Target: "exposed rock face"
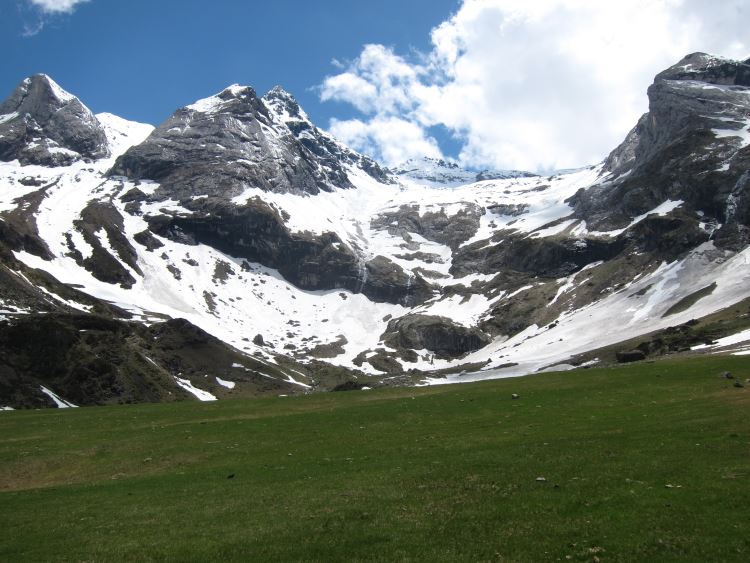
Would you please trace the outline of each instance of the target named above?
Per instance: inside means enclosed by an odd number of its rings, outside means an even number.
[[[376,162],[369,158],[352,151],[337,141],[331,136],[315,127],[293,96],[277,85],[265,95],[262,99],[275,121],[285,124],[299,142],[316,157],[317,161],[335,178],[334,185],[349,186],[343,166],[351,166],[359,168],[378,181],[385,183],[391,183],[395,181],[388,171],[380,167]]]
[[[250,200],[244,205],[237,205],[210,198],[189,204],[195,212],[188,216],[158,216],[149,218],[151,230],[156,234],[179,241],[208,244],[228,254],[277,269],[289,281],[302,289],[311,290],[347,289],[356,293],[363,293],[374,301],[414,305],[422,302],[433,293],[429,285],[421,276],[408,276],[401,267],[384,257],[376,257],[366,262],[336,235],[332,233],[317,235],[307,232],[297,233],[289,231],[278,211],[259,199]]]
[[[399,210],[382,214],[374,218],[371,222],[371,228],[381,230],[388,230],[390,234],[416,233],[428,240],[444,244],[452,249],[456,249],[464,242],[472,238],[476,233],[480,224],[480,217],[484,214],[484,210],[476,204],[467,204],[454,215],[448,215],[443,207],[437,212],[429,211],[420,216],[420,207],[416,205],[402,206]]]
[[[713,129],[741,130],[746,119],[747,89],[750,85],[750,63],[722,59],[702,53],[692,53],[668,69],[658,74],[648,91],[650,104],[649,112],[642,117],[623,143],[610,154],[606,162],[607,170],[619,175],[639,166],[643,166],[676,140],[685,135]]]
[[[488,344],[490,338],[478,329],[465,327],[456,323],[445,317],[425,315],[408,315],[389,322],[386,332],[383,336],[385,343],[392,347],[419,350],[427,349],[435,353],[438,358],[453,358],[481,348]]]
[[[533,238],[516,236],[498,244],[486,245],[485,241],[461,248],[454,256],[451,272],[455,275],[466,275],[474,272],[489,273],[510,270],[547,278],[557,278],[566,276],[579,270],[586,265],[597,261],[610,259],[618,254],[624,249],[626,242],[624,237],[612,240],[590,239],[585,240],[566,238]]]
[[[21,164],[33,164],[47,166],[59,166],[68,165],[80,159],[96,159],[109,155],[107,140],[104,130],[94,115],[77,98],[66,92],[46,75],[35,75],[22,81],[10,97],[0,104],[0,160],[7,161],[18,159]]]
[[[179,110],[140,145],[133,147],[118,159],[111,174],[158,181],[161,186],[149,197],[132,190],[122,197],[131,204],[132,213],[139,213],[138,202],[178,199],[193,215],[148,217],[152,231],[177,241],[204,243],[231,254],[275,268],[288,280],[303,289],[321,290],[344,288],[364,293],[373,300],[404,303],[421,302],[430,291],[422,279],[413,280],[391,261],[374,260],[368,264],[335,234],[292,233],[285,225],[285,217],[257,197],[244,203],[231,200],[248,188],[304,196],[338,188],[353,188],[345,168],[358,168],[381,182],[393,181],[375,162],[348,149],[312,125],[293,97],[277,86],[261,100],[251,88],[233,86],[216,95]],[[209,196],[200,200],[192,199],[197,195]]]
[[[137,252],[123,233],[123,218],[112,204],[92,200],[82,211],[79,220],[75,222],[75,226],[92,249],[92,254],[84,259],[76,249],[71,249],[72,256],[90,272],[95,278],[108,283],[118,284],[126,288],[132,287],[135,281],[131,273],[123,264],[138,274],[143,275],[137,263]],[[151,242],[152,248],[156,248],[159,243],[146,235],[138,237],[145,242]],[[101,238],[107,237],[104,245]]]
[[[181,200],[198,195],[229,199],[239,195],[247,188],[252,187],[271,192],[305,194],[314,194],[332,189],[352,187],[344,168],[345,164],[360,165],[376,176],[385,174],[375,163],[351,153],[320,132],[309,123],[292,97],[279,89],[272,91],[266,100],[259,98],[251,87],[231,86],[215,96],[199,101],[176,112],[141,144],[131,148],[115,162],[111,174],[160,182],[157,197]]]
[[[724,225],[722,231],[716,233],[715,240],[728,246],[747,240],[745,229],[750,213],[750,201],[747,195],[747,172],[750,156],[747,140],[749,134],[750,67],[748,63],[717,58],[701,53],[694,53],[658,75],[649,90],[649,112],[642,117],[623,143],[609,155],[604,169],[612,174],[612,181],[578,194],[571,201],[578,217],[585,219],[589,225],[601,230],[622,227],[634,217],[647,212],[666,200],[683,201],[682,209],[702,213],[708,219]]]
[[[366,275],[364,280],[360,279],[361,286],[360,291],[374,301],[397,303],[407,306],[414,306],[423,302],[433,295],[432,287],[419,275],[413,276],[405,272],[402,267],[383,256],[377,256],[365,264]]]
[[[529,204],[497,204],[488,206],[488,210],[497,215],[503,215],[516,217],[528,212]]]
[[[5,214],[0,224],[0,249],[6,247],[6,251],[13,250],[18,251],[23,250],[46,259],[50,259],[52,255],[48,246],[44,240],[40,238],[34,214],[38,211],[39,206],[43,200],[47,189],[53,186],[58,182],[54,181],[46,185],[43,181],[41,188],[18,199],[19,207]]]

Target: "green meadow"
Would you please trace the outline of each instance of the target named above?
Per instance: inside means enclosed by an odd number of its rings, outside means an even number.
[[[0,561],[750,561],[750,382],[748,358],[715,356],[680,359],[449,386],[381,389],[289,397],[0,413]],[[722,371],[732,371],[733,379],[722,378]]]

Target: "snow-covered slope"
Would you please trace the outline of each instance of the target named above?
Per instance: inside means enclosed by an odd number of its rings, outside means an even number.
[[[0,262],[19,288],[0,292],[0,316],[8,320],[38,313],[39,299],[63,311],[101,314],[102,307],[147,326],[180,317],[266,368],[269,378],[299,389],[332,387],[328,377],[373,377],[433,383],[523,374],[566,362],[578,354],[712,313],[750,296],[749,212],[747,124],[735,114],[750,111],[750,88],[741,83],[746,63],[726,63],[720,74],[696,74],[705,60],[693,57],[686,85],[671,69],[650,90],[654,120],[645,119],[602,165],[543,177],[520,173],[470,173],[441,162],[412,163],[390,173],[315,127],[293,98],[279,87],[260,98],[250,88],[234,86],[180,110],[157,129],[102,113],[95,126],[106,133],[108,156],[56,166],[0,161]],[[223,372],[207,382],[173,372],[173,385],[212,394],[228,392],[234,380]],[[438,378],[433,372],[450,367],[465,374]],[[44,289],[40,297],[27,298],[31,287]],[[36,282],[41,271],[58,282]]]

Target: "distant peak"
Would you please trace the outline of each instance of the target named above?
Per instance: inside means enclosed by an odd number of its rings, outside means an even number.
[[[459,165],[455,162],[441,158],[437,158],[433,157],[424,156],[422,157],[407,159],[407,163],[429,163],[435,166],[443,168],[454,169],[458,169]]]
[[[76,97],[65,90],[49,76],[45,74],[38,74],[31,77],[31,84],[40,83],[48,88],[56,99],[65,104],[77,99]]]
[[[281,86],[279,85],[275,85],[268,93],[267,95],[273,95],[284,96],[289,95],[287,91]]]
[[[474,170],[461,167],[457,162],[441,158],[429,157],[412,157],[400,165],[392,169],[393,174],[435,185],[456,186],[481,181],[536,176],[531,172],[513,170]]]
[[[696,68],[704,68],[714,66],[718,64],[729,63],[735,62],[729,59],[719,56],[713,55],[703,52],[694,52],[687,55],[674,66],[686,66]]]
[[[36,74],[23,80],[9,98],[0,104],[0,114],[4,117],[0,123],[0,133],[4,146],[3,157],[6,161],[16,159],[23,164],[32,164],[46,166],[64,166],[83,158],[97,159],[109,155],[109,149],[106,134],[99,121],[79,99],[65,90],[46,74]]]

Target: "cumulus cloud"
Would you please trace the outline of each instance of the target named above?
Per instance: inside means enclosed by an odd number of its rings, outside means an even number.
[[[49,21],[60,16],[72,14],[78,5],[91,1],[89,0],[27,0],[31,18],[24,25],[23,35],[26,37],[31,37],[36,35],[41,32]]]
[[[343,120],[332,119],[329,130],[336,138],[351,146],[356,147],[367,154],[378,154],[383,161],[393,164],[403,162],[408,159],[426,156],[436,158],[443,157],[436,141],[426,135],[421,126],[407,120],[394,116],[376,116],[365,122],[359,119]]]
[[[367,151],[388,164],[399,163],[401,154],[439,154],[438,142],[427,134],[430,127],[444,125],[460,143],[459,161],[466,166],[548,170],[597,162],[616,146],[647,108],[646,89],[655,74],[693,51],[705,51],[735,58],[748,57],[750,49],[745,33],[750,20],[750,10],[745,0],[622,0],[615,2],[587,0],[465,0],[456,14],[431,31],[432,51],[406,57],[383,45],[365,45],[360,55],[339,73],[326,78],[320,87],[320,99],[351,103],[362,115],[357,120],[332,121],[330,129],[359,150]],[[408,134],[407,140],[397,141],[395,132]]]

